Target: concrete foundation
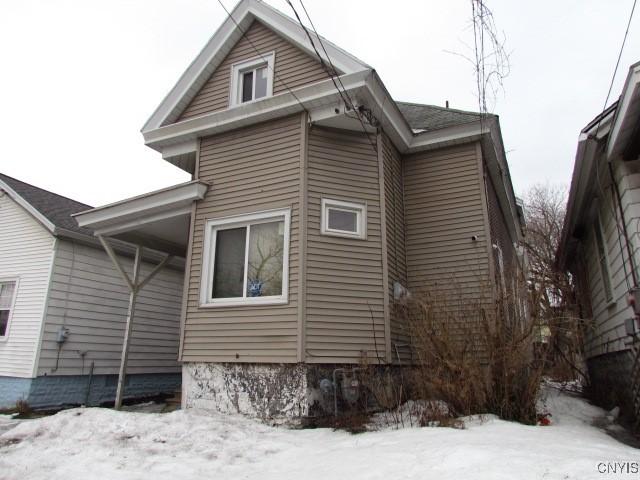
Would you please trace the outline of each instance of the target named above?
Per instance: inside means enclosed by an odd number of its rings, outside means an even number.
[[[183,366],[183,385],[182,396],[183,408],[200,408],[214,410],[225,413],[239,413],[269,421],[296,421],[306,418],[334,415],[334,396],[333,373],[336,368],[343,368],[347,370],[347,375],[337,374],[337,394],[338,408],[341,413],[363,397],[364,386],[352,387],[362,382],[356,376],[351,374],[351,369],[358,366],[293,364],[186,363]],[[354,393],[359,396],[357,400],[352,399]],[[383,371],[384,367],[373,371]]]
[[[589,396],[593,402],[606,409],[610,409],[616,406],[620,407],[622,416],[628,421],[633,419],[634,414],[631,387],[631,374],[633,363],[633,357],[630,349],[601,355],[588,359],[587,363],[590,379],[591,388]]]
[[[89,383],[89,375],[78,375],[76,376],[44,376],[33,378],[0,377],[0,408],[13,408],[18,400],[25,400],[33,408],[53,408],[70,405],[84,405],[95,406],[114,401],[117,387],[117,375],[94,375]],[[181,388],[181,375],[176,372],[166,374],[134,374],[126,376],[125,399],[139,398],[164,394],[171,394]]]

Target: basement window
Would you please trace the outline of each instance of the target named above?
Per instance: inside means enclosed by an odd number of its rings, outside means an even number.
[[[6,337],[8,333],[8,329],[15,293],[16,281],[11,281],[9,282],[0,282],[0,337]]]
[[[232,79],[230,105],[234,106],[258,100],[273,95],[273,71],[275,54],[272,52],[265,55],[232,65],[231,78]]]
[[[217,306],[282,304],[287,302],[290,223],[290,209],[284,209],[210,220],[206,223],[202,289],[200,302],[202,306]]]
[[[335,200],[322,199],[321,212],[321,234],[353,238],[366,239],[366,204],[347,202]]]

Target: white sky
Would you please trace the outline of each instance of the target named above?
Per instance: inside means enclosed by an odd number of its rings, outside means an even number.
[[[186,180],[189,176],[161,159],[158,153],[144,146],[139,129],[226,16],[216,0],[91,1],[73,0],[12,0],[0,5],[0,113],[0,172],[95,206]],[[518,196],[535,182],[569,183],[579,130],[601,111],[633,0],[542,0],[533,2],[488,0],[499,29],[504,31],[511,56],[511,74],[493,112],[499,114],[513,181]],[[469,0],[376,1],[372,0],[304,0],[319,33],[376,68],[392,95],[398,100],[442,105],[449,99],[452,108],[477,110],[472,67],[462,58],[445,51],[465,53],[471,41]],[[640,12],[636,12],[610,102],[618,97],[629,66],[640,59]],[[268,0],[281,11],[292,16],[286,0]],[[232,0],[223,0],[230,10],[235,4]]]

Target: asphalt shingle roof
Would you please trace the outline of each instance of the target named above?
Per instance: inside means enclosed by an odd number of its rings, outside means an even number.
[[[479,121],[481,117],[480,113],[460,110],[430,105],[426,105],[404,102],[395,102],[412,129],[418,130],[431,131],[440,129]]]
[[[93,207],[31,185],[0,173],[0,179],[5,183],[46,218],[57,227],[79,233],[90,235],[94,234],[91,230],[79,227],[76,222],[71,216],[72,214],[87,210],[94,208]]]

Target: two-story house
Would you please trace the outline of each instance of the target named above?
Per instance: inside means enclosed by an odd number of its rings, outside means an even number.
[[[303,416],[311,412],[321,380],[329,378],[335,366],[357,365],[365,355],[371,363],[389,364],[405,362],[410,358],[409,338],[402,318],[393,312],[407,290],[415,295],[453,277],[473,297],[480,282],[493,282],[507,263],[514,262],[522,233],[497,116],[395,101],[372,67],[259,0],[241,0],[142,128],[145,144],[161,153],[163,159],[192,174],[194,181],[82,213],[75,218],[105,238],[137,235],[141,242],[156,249],[185,244],[186,263],[179,360],[182,364],[184,405],[273,416]],[[198,200],[197,188],[208,189]]]

